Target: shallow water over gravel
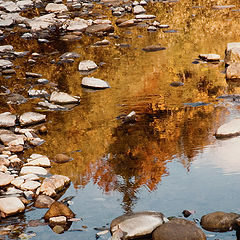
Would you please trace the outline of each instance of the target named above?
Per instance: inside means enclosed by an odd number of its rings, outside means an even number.
[[[159,211],[168,216],[181,216],[184,209],[196,211],[189,219],[198,221],[202,215],[215,211],[240,212],[238,183],[240,179],[239,147],[240,137],[218,141],[214,136],[216,130],[221,124],[240,116],[240,106],[238,101],[217,98],[224,94],[240,94],[238,82],[225,82],[224,62],[214,63],[207,63],[197,59],[200,53],[215,53],[220,55],[223,61],[227,42],[239,42],[240,3],[236,0],[228,1],[193,1],[181,0],[177,2],[153,2],[144,7],[148,14],[154,14],[160,23],[169,25],[169,29],[159,29],[155,32],[148,32],[144,24],[127,28],[119,28],[114,24],[117,18],[112,16],[109,9],[95,2],[94,13],[107,15],[102,19],[110,19],[115,29],[114,34],[120,36],[92,37],[83,35],[79,41],[62,41],[57,33],[50,39],[50,43],[38,43],[36,39],[29,40],[21,39],[20,29],[15,29],[0,43],[13,45],[16,51],[31,51],[28,55],[13,61],[16,74],[9,78],[4,75],[0,76],[0,85],[4,86],[12,92],[21,94],[27,98],[27,91],[31,88],[49,91],[56,87],[61,91],[82,97],[80,104],[68,111],[43,111],[38,109],[37,103],[39,99],[29,99],[26,103],[19,105],[7,104],[2,95],[0,106],[1,113],[7,111],[18,114],[28,111],[44,112],[47,116],[46,126],[49,132],[41,137],[47,142],[39,146],[24,151],[23,157],[28,157],[32,152],[47,155],[51,160],[57,153],[66,153],[74,159],[64,164],[53,163],[50,173],[68,176],[73,183],[63,196],[75,196],[71,209],[81,221],[73,223],[67,232],[56,235],[49,226],[28,227],[29,221],[42,218],[46,211],[31,206],[19,217],[15,217],[2,221],[1,226],[14,224],[20,228],[12,234],[0,237],[0,239],[15,239],[21,231],[28,234],[37,233],[35,239],[95,239],[96,227],[109,226],[112,219],[126,212],[152,210]],[[84,89],[81,85],[81,79],[86,76],[78,72],[78,63],[84,60],[92,60],[100,67],[87,76],[99,78],[108,82],[112,88],[97,91]],[[39,73],[51,83],[45,85],[33,85],[37,79],[25,79],[25,72]],[[215,233],[205,231],[208,239],[236,239],[235,232]],[[70,63],[59,63],[59,57],[66,52],[78,52],[81,56]],[[136,111],[136,123],[125,123],[120,116]],[[150,52],[141,50],[150,45],[159,45],[166,50]],[[92,44],[103,39],[109,40],[110,44],[106,46],[92,46]],[[36,64],[30,64],[28,60],[34,52],[39,53],[40,57],[35,57]],[[212,8],[216,5],[236,5],[231,8]],[[176,87],[169,85],[173,82],[183,82],[183,86]],[[124,18],[130,19],[134,15],[126,14]],[[99,237],[108,240],[110,234]],[[166,30],[178,31],[163,32]]]

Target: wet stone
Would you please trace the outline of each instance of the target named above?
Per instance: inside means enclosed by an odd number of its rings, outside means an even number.
[[[224,232],[233,230],[234,224],[235,226],[235,221],[240,215],[236,213],[229,213],[218,211],[216,212],[210,213],[206,215],[202,216],[201,221],[201,226],[205,229],[209,231]]]
[[[40,155],[36,155],[38,156],[31,155],[29,159],[27,159],[27,163],[23,165],[26,166],[35,166],[46,167],[50,167],[51,165],[49,158],[46,156]]]
[[[55,200],[48,196],[44,195],[39,195],[36,200],[34,204],[35,207],[40,208],[49,208],[54,201],[55,203]]]
[[[26,166],[22,167],[22,168],[20,172],[20,175],[24,175],[32,173],[32,174],[41,175],[45,175],[47,174],[47,170],[46,169],[42,167],[32,166]]]
[[[130,20],[125,21],[117,25],[120,27],[129,27],[137,25],[136,24],[134,19],[130,19]]]
[[[6,100],[8,104],[22,104],[26,102],[27,101],[26,98],[25,99],[22,95],[18,94],[12,93],[6,96]]]
[[[14,178],[15,177],[9,174],[1,173],[0,171],[0,187],[6,186],[7,185],[11,183],[11,182]]]
[[[110,44],[110,41],[109,41],[105,39],[104,40],[95,42],[93,45],[94,46],[106,46]]]
[[[57,154],[54,158],[54,162],[59,163],[64,163],[68,162],[72,160],[72,158],[65,154]]]
[[[170,86],[175,87],[183,86],[184,84],[184,83],[176,81],[175,81],[171,83]]]
[[[13,63],[12,62],[8,60],[0,59],[0,68],[4,69],[9,68],[13,66]]]
[[[6,112],[1,114],[0,115],[0,127],[10,127],[15,126],[16,120],[16,116],[10,113],[11,112]]]
[[[46,115],[41,114],[39,113],[31,112],[27,112],[23,114],[20,117],[19,122],[20,120],[20,125],[23,126],[34,124],[40,123],[46,121]]]
[[[153,26],[150,26],[146,29],[149,31],[156,31],[157,29],[157,28]]]
[[[49,220],[50,224],[54,224],[54,225],[58,224],[62,225],[60,224],[65,224],[67,222],[67,218],[64,216],[59,216],[57,217],[51,217]]]
[[[25,136],[21,135],[19,135],[12,133],[7,133],[3,134],[0,134],[0,139],[2,143],[6,146],[17,145],[24,145],[24,142]]]
[[[42,79],[38,79],[37,82],[39,84],[48,84],[50,82],[46,79],[40,78]]]
[[[48,110],[52,111],[67,110],[67,108],[63,106],[55,104],[50,103],[47,101],[43,102],[39,102],[38,105],[45,108],[50,109]]]
[[[20,199],[16,197],[9,197],[7,198],[0,198],[0,208],[1,216],[4,217],[11,215],[13,215],[24,211],[25,210],[25,206],[24,205]]]
[[[97,69],[98,67],[95,62],[94,62],[90,60],[83,60],[85,61],[81,61],[79,64],[78,69],[80,71],[91,71]]]
[[[34,98],[40,98],[44,97],[45,98],[49,96],[49,94],[44,90],[38,90],[32,89],[27,91],[29,92],[28,93],[29,97]]]
[[[63,54],[60,56],[60,59],[77,58],[79,58],[81,55],[75,52],[67,52]]]
[[[76,98],[66,93],[62,92],[56,92],[56,91],[52,93],[50,97],[50,102],[53,102],[59,104],[71,104],[71,103],[75,104],[79,103],[79,100]]]
[[[44,143],[46,141],[42,139],[37,137],[38,138],[34,138],[29,140],[29,144],[33,146],[38,146]]]
[[[26,77],[35,78],[40,78],[43,76],[40,74],[36,73],[26,72],[25,75],[26,73]]]
[[[159,46],[161,45],[150,45],[152,46],[148,46],[142,49],[143,51],[148,52],[152,52],[164,50],[167,48],[163,47]]]
[[[0,46],[0,53],[7,53],[15,51],[14,50],[13,46],[11,45],[4,45]]]
[[[82,80],[82,85],[85,87],[99,89],[103,89],[108,88],[111,86],[105,81],[97,78],[91,77],[84,77]]]
[[[240,119],[235,119],[229,122],[224,124],[218,128],[215,134],[216,138],[223,138],[232,137],[240,135]]]
[[[24,39],[29,39],[33,38],[33,34],[29,33],[25,33],[20,37]]]
[[[185,239],[190,240],[205,240],[207,239],[203,231],[193,222],[184,219],[176,218],[175,218],[170,221],[160,226],[154,230],[152,236],[153,240],[167,240],[172,239],[177,240],[181,240]]]
[[[16,71],[13,69],[6,69],[2,71],[2,73],[3,75],[16,74]]]

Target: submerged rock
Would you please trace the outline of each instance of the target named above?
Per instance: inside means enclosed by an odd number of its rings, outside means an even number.
[[[79,64],[78,69],[80,71],[91,71],[97,69],[98,67],[95,62],[94,62],[90,60],[83,60],[85,61],[81,61]]]
[[[184,83],[177,81],[175,81],[171,83],[170,86],[175,87],[183,86],[184,84]]]
[[[60,175],[54,175],[52,176],[44,179],[42,184],[40,188],[37,190],[37,194],[43,194],[49,196],[54,196],[60,191],[64,188],[70,183],[70,179],[68,177]]]
[[[51,218],[60,216],[64,216],[68,219],[76,217],[75,216],[75,215],[67,206],[60,202],[56,201],[52,203],[49,209],[44,216],[44,218],[47,222]]]
[[[150,45],[152,46],[148,46],[142,49],[144,51],[149,52],[153,52],[167,49],[164,47],[159,46],[161,45]]]
[[[62,92],[56,92],[56,91],[52,93],[50,97],[50,102],[53,102],[59,104],[71,104],[71,103],[75,104],[79,103],[79,100],[77,98],[73,97],[70,95],[66,93]]]
[[[235,119],[229,122],[224,124],[218,128],[215,134],[216,138],[221,138],[232,137],[240,135],[240,119]]]
[[[158,227],[153,231],[153,235],[152,236],[153,240],[184,240],[182,239],[191,240],[205,240],[207,239],[203,231],[193,222],[184,219],[176,218],[175,218],[170,221]]]
[[[7,96],[6,97],[7,103],[10,104],[22,104],[26,102],[27,102],[26,98],[19,94],[12,93]]]
[[[20,117],[19,122],[20,120],[20,125],[23,126],[35,124],[40,123],[46,121],[46,115],[41,114],[39,113],[31,112],[27,112],[23,114]]]
[[[98,89],[103,89],[108,88],[111,86],[105,81],[97,78],[91,77],[84,77],[82,80],[82,85],[85,87],[93,88]]]
[[[64,163],[68,162],[72,160],[72,158],[65,154],[57,154],[54,158],[54,162],[59,163]]]
[[[48,196],[44,195],[39,195],[36,200],[34,204],[35,207],[40,208],[49,208],[54,201],[55,203],[55,200]]]
[[[11,112],[6,112],[1,114],[0,115],[0,127],[10,127],[15,126],[16,120],[16,116],[10,113]]]
[[[24,205],[20,199],[16,197],[10,197],[6,198],[0,198],[0,208],[1,216],[3,217],[7,217],[7,216],[16,214],[24,211],[25,210],[25,206]]]
[[[168,221],[168,220],[162,213],[158,212],[149,212],[145,211],[147,212],[138,212],[129,214],[125,214],[116,218],[112,221],[110,226],[110,230],[113,236],[113,238],[115,234],[119,234],[119,231],[116,230],[120,229],[122,231],[125,239],[128,239],[140,237],[151,234],[154,229]]]
[[[235,213],[228,213],[224,212],[219,211],[211,213],[210,213],[206,215],[202,216],[201,221],[201,226],[205,229],[209,231],[223,232],[233,230],[234,224],[235,224],[235,220],[240,217],[240,215]]]
[[[71,58],[69,59],[74,58],[79,58],[81,55],[75,52],[67,52],[63,54],[60,56],[60,59],[68,59]]]

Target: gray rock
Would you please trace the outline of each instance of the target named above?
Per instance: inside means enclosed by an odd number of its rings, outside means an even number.
[[[34,204],[35,207],[40,208],[49,208],[54,201],[55,203],[55,200],[48,196],[44,195],[39,195],[36,200]]]
[[[27,112],[23,114],[20,117],[19,122],[20,120],[20,125],[23,126],[34,124],[40,123],[46,121],[46,115],[41,114],[39,113],[31,112]]]
[[[79,103],[79,100],[77,98],[73,97],[70,95],[66,93],[62,92],[56,92],[56,91],[52,93],[50,97],[50,101],[55,103],[62,104],[71,104],[71,103],[75,104]]]
[[[112,32],[114,31],[114,27],[110,24],[97,24],[99,25],[94,25],[90,26],[86,29],[86,33],[89,34],[95,34],[101,32]]]
[[[0,59],[0,68],[4,69],[9,68],[13,66],[13,63],[12,62],[8,60]]]
[[[220,55],[216,54],[200,54],[199,57],[200,58],[206,61],[220,61]]]
[[[233,43],[229,43],[228,42],[227,47],[225,51],[225,62],[228,66],[229,65],[232,63],[236,62],[240,62],[240,42],[231,42]]]
[[[201,226],[205,229],[209,231],[223,232],[233,230],[233,229],[235,222],[236,219],[239,218],[240,215],[235,213],[229,213],[218,211],[216,212],[210,213],[206,215],[202,216],[201,221]]]
[[[2,2],[0,5],[0,7],[5,9],[7,12],[12,12],[10,13],[21,11],[21,10],[17,5],[17,4],[11,1],[5,1],[7,2]]]
[[[20,94],[16,94],[12,93],[13,94],[8,94],[10,95],[6,96],[7,103],[10,104],[22,104],[26,102],[27,101],[26,98],[25,98],[21,95]]]
[[[77,31],[82,32],[87,29],[88,25],[89,27],[89,22],[87,20],[81,19],[74,19],[76,20],[71,20],[68,25],[67,28],[68,31]]]
[[[60,13],[68,11],[67,5],[66,7],[64,4],[48,3],[46,7],[45,8],[46,11],[49,12]]]
[[[140,5],[136,5],[135,7],[134,5],[133,12],[135,14],[141,14],[146,13],[146,10],[144,9],[145,8]]]
[[[7,185],[11,183],[11,182],[14,178],[15,177],[9,174],[1,173],[0,171],[0,187],[6,186]]]
[[[145,211],[147,212],[139,212],[127,214],[125,214],[116,218],[112,221],[110,226],[110,230],[113,236],[114,237],[116,233],[118,234],[117,230],[120,229],[124,234],[124,238],[127,239],[142,237],[151,234],[154,229],[168,221],[168,220],[162,213],[158,212],[151,212]]]
[[[41,175],[45,175],[47,174],[47,170],[45,168],[36,166],[26,166],[22,167],[22,168],[20,172],[20,175],[32,174]]]
[[[25,210],[25,206],[24,205],[20,199],[16,197],[10,197],[6,198],[0,198],[0,208],[1,216],[3,217],[7,217],[7,216],[16,214],[24,211]]]
[[[168,239],[175,240],[184,240],[182,239],[191,240],[205,240],[207,239],[203,231],[193,222],[184,219],[176,218],[175,218],[170,221],[156,228],[153,232],[152,236],[153,240],[170,240]]]
[[[44,179],[41,186],[37,191],[37,195],[42,194],[49,196],[56,196],[57,192],[61,191],[64,188],[70,183],[70,179],[68,177],[60,175],[54,175],[52,176]]]
[[[1,114],[0,115],[0,127],[10,127],[15,126],[16,120],[16,116],[10,113],[11,112],[6,112]]]
[[[97,78],[91,77],[84,77],[82,80],[82,85],[85,87],[100,89],[103,89],[108,88],[111,86],[105,81]]]
[[[28,90],[28,93],[29,97],[34,98],[38,98],[47,97],[50,95],[44,90],[40,90],[30,89],[32,90]]]
[[[218,128],[215,134],[216,138],[223,138],[232,137],[240,135],[240,119],[235,119],[229,122],[224,124]]]
[[[142,14],[138,14],[140,15],[136,15],[135,18],[138,19],[143,20],[147,20],[156,18],[156,16],[154,15]]]
[[[98,67],[95,62],[94,62],[90,60],[83,60],[85,61],[81,61],[79,64],[78,69],[80,71],[91,71],[97,69]]]
[[[67,52],[63,54],[60,56],[60,59],[64,59],[75,58],[79,58],[81,55],[75,52]]]
[[[235,62],[231,63],[227,68],[226,73],[226,78],[230,80],[236,80],[240,79],[240,62]]]

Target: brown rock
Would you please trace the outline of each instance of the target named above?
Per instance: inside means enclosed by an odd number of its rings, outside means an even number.
[[[35,207],[40,208],[49,208],[54,201],[55,203],[55,200],[48,196],[44,195],[39,195],[36,200],[34,204]]]
[[[73,159],[65,154],[57,154],[54,158],[54,162],[59,163],[64,163],[68,162],[72,160]]]
[[[231,80],[240,79],[240,62],[236,62],[234,63],[233,63],[229,66],[227,67],[226,74],[226,78]]]
[[[206,240],[206,236],[205,235],[201,229],[197,227],[195,223],[187,220],[178,218],[175,218],[170,221],[160,226],[154,230],[152,236],[153,236],[153,240],[200,240]]]
[[[228,213],[220,211],[218,211],[216,212],[210,213],[206,215],[204,215],[201,219],[201,226],[205,229],[209,231],[223,232],[228,231],[233,229],[235,222],[235,221],[240,215],[235,213]]]
[[[71,218],[75,217],[75,215],[67,206],[60,202],[56,201],[50,206],[50,208],[46,213],[44,216],[44,218],[46,221],[50,221],[48,220],[53,217],[64,216],[68,219]]]

